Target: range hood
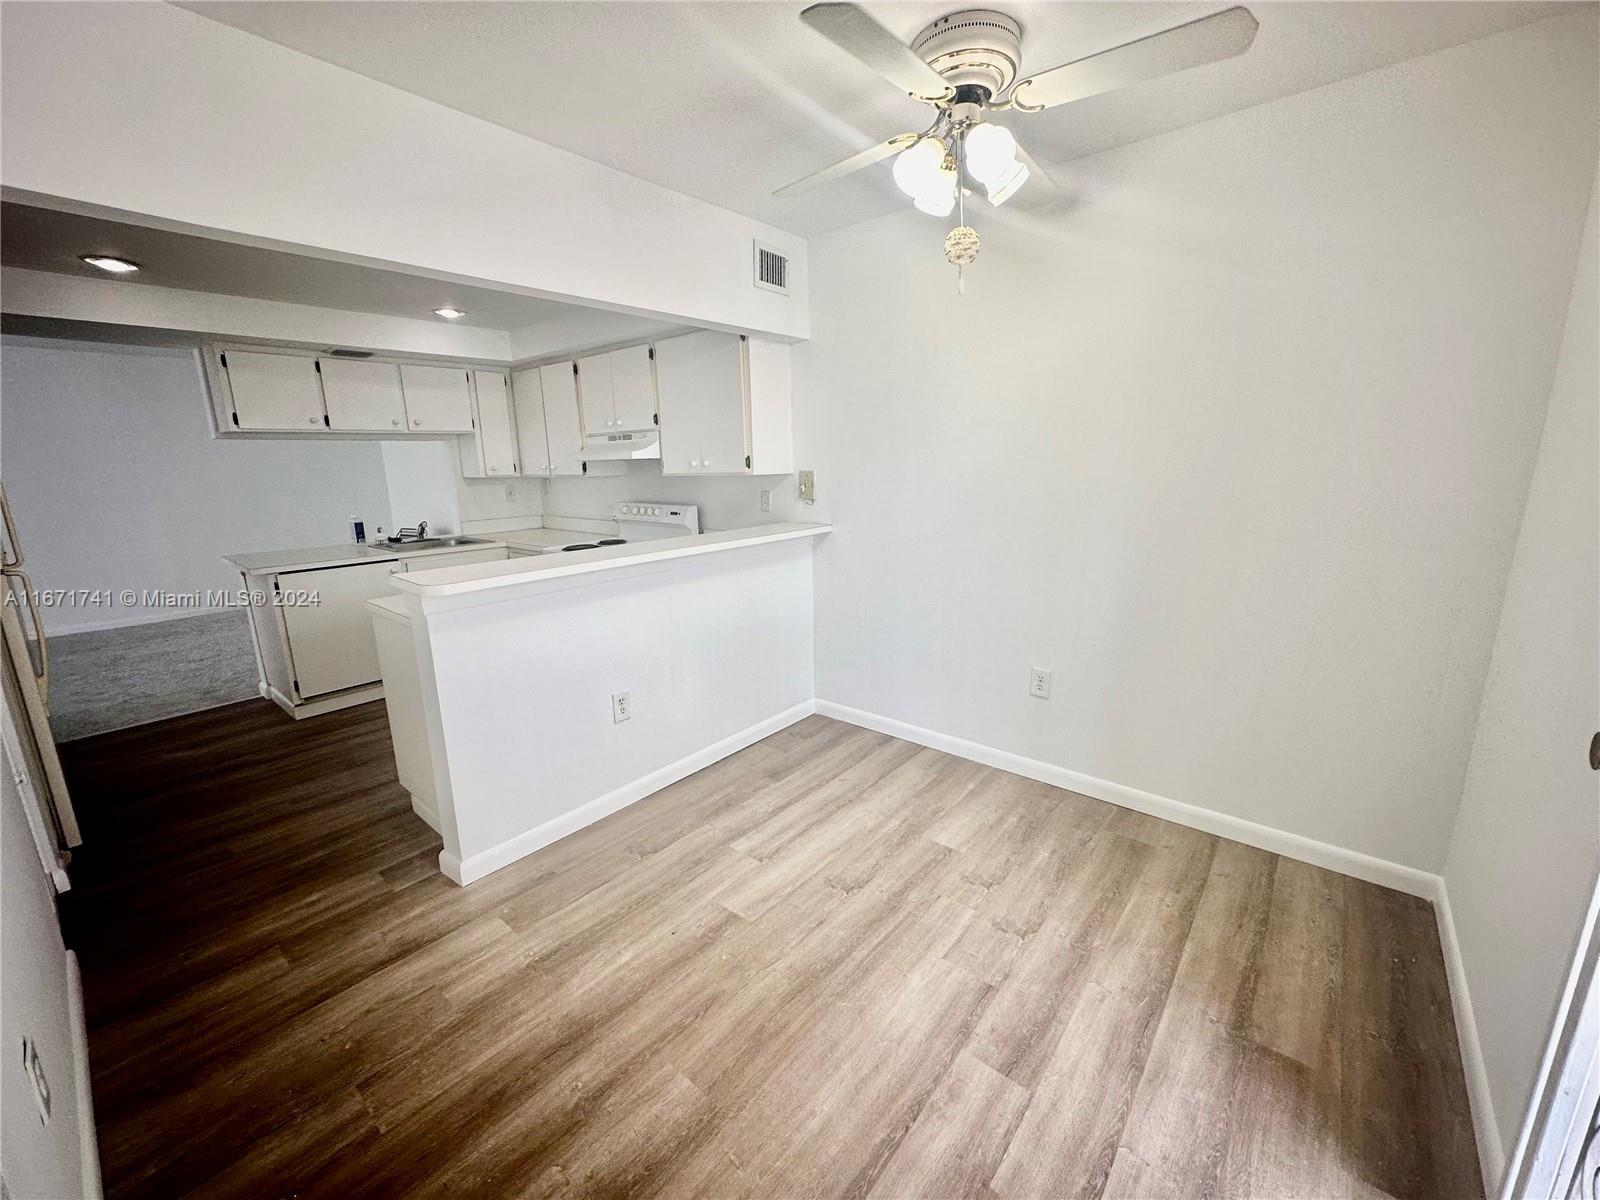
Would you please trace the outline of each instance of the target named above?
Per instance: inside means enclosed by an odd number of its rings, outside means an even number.
[[[636,431],[596,433],[588,435],[584,441],[583,457],[588,460],[660,460],[659,433],[654,429]]]

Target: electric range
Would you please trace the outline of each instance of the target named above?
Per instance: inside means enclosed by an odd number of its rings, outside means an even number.
[[[561,553],[627,544],[635,542],[693,535],[701,532],[697,506],[662,502],[630,501],[614,505],[612,519],[618,526],[618,536],[595,537],[566,544],[540,547],[540,553]]]

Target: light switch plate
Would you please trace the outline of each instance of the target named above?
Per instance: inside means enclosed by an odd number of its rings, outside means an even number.
[[[798,495],[801,502],[809,505],[815,503],[815,483],[813,470],[800,470],[798,474]]]

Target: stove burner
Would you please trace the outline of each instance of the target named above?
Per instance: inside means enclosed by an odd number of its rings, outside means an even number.
[[[588,543],[586,544],[575,544],[567,545],[562,547],[563,552],[577,551],[598,548],[596,543]]]
[[[596,544],[602,547],[627,544],[626,539],[618,538],[604,538],[598,540]]]

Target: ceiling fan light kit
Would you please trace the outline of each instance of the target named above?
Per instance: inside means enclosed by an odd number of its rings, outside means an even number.
[[[966,181],[981,185],[991,206],[1000,206],[1030,179],[1029,161],[1009,129],[984,119],[989,111],[1009,109],[1025,115],[1242,54],[1250,47],[1259,25],[1247,8],[1233,7],[1021,79],[1023,29],[1014,17],[988,9],[959,10],[933,21],[906,46],[856,3],[819,3],[802,11],[801,20],[915,99],[938,110],[933,124],[921,134],[903,133],[774,192],[777,197],[799,194],[893,156],[895,182],[920,210],[944,219],[961,204],[961,223],[946,239],[946,257],[959,268],[975,260],[980,239],[964,220]]]

